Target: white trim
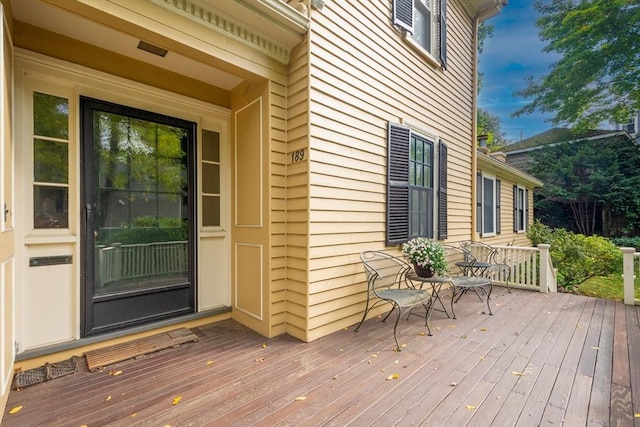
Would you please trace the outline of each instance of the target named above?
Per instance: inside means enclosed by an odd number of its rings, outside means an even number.
[[[233,39],[283,63],[288,64],[293,46],[301,41],[309,26],[309,19],[286,4],[280,1],[266,0],[252,0],[253,5],[244,5],[240,2],[233,2],[229,0],[223,0],[217,6],[224,8],[241,5],[242,9],[229,12],[237,14],[241,13],[250,18],[260,17],[263,21],[248,25],[234,16],[225,13],[212,6],[190,0],[182,0],[178,2],[171,0],[149,0],[151,3],[196,22],[226,37]],[[265,32],[269,32],[269,24],[286,34],[281,41],[257,30],[261,24]]]
[[[514,183],[516,190],[515,200],[516,206],[513,206],[517,216],[519,217],[520,213],[520,206],[516,205],[520,202],[520,192],[522,192],[522,207],[521,205],[523,218],[522,224],[522,228],[515,226],[518,222],[518,218],[514,217],[514,228],[516,233],[520,234],[527,232],[528,215],[528,211],[527,207],[529,203],[528,202],[527,197],[528,189],[525,187],[517,183]]]
[[[482,190],[481,194],[482,200],[480,201],[481,215],[482,220],[481,223],[481,233],[482,237],[491,237],[497,235],[497,211],[497,200],[500,195],[497,194],[497,184],[496,186],[497,177],[494,175],[480,171],[480,177],[482,181]],[[492,219],[492,224],[493,230],[489,232],[485,231],[485,217],[486,219],[485,210],[485,179],[492,181]]]
[[[199,130],[203,127],[220,132],[221,146],[227,151],[220,154],[227,164],[226,174],[230,173],[229,141],[231,113],[228,109],[82,66],[20,49],[16,49],[15,60],[16,94],[16,116],[29,118],[29,90],[36,88],[55,88],[70,99],[70,132],[69,208],[69,229],[63,230],[45,229],[44,233],[30,233],[29,216],[18,218],[15,237],[16,257],[14,282],[28,283],[29,272],[28,257],[35,253],[69,247],[74,258],[71,274],[69,302],[73,308],[69,314],[72,318],[71,338],[64,338],[65,342],[80,339],[81,302],[80,297],[81,280],[79,255],[81,242],[80,191],[80,119],[77,107],[81,95],[158,113],[197,123]],[[14,298],[20,305],[15,311],[16,341],[25,345],[22,351],[46,344],[39,342],[28,342],[31,313],[25,303],[28,299],[24,289],[16,289]],[[24,207],[33,203],[31,193],[24,194],[32,180],[26,170],[16,174],[17,204]],[[230,180],[228,175],[220,190],[226,192],[226,205],[221,204],[221,221],[225,221],[224,229],[228,231],[230,224]],[[21,120],[21,128],[14,128],[15,139],[30,141],[29,120]],[[20,144],[15,150],[17,159],[23,159],[18,163],[29,167],[27,144]],[[202,286],[209,286],[211,278],[199,276],[201,267],[197,262],[198,269],[195,273],[198,280],[196,292],[200,292]],[[231,269],[230,259],[217,260],[226,275],[230,275]],[[231,250],[227,233],[220,231],[215,235],[226,239],[222,244],[227,252]],[[194,244],[198,246],[200,255],[203,235],[197,226]],[[52,318],[52,322],[66,322],[66,319]],[[231,286],[228,280],[226,286],[225,292],[231,292]],[[193,197],[200,198],[200,186]]]

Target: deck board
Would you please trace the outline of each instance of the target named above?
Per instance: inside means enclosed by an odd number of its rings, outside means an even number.
[[[492,299],[494,316],[484,314],[486,306],[472,295],[465,296],[456,307],[457,319],[448,319],[443,313],[435,312],[430,322],[434,336],[427,336],[423,320],[416,316],[401,320],[397,332],[403,350],[396,353],[391,322],[382,323],[378,317],[367,320],[356,334],[351,327],[306,344],[286,335],[267,339],[231,320],[192,329],[198,341],[109,365],[104,370],[92,372],[85,358],[80,357],[78,373],[10,393],[2,426],[76,426],[80,425],[143,426],[259,425],[264,426],[369,426],[410,425],[505,426],[574,425],[606,426],[633,425],[640,410],[640,334],[638,307],[627,307],[621,303],[567,294],[540,294],[527,291],[496,289]],[[8,410],[22,404],[22,410],[10,416]],[[397,372],[398,379],[386,379]]]

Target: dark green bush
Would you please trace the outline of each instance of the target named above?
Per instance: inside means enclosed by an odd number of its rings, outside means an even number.
[[[636,249],[636,251],[640,250],[640,236],[624,236],[620,237],[615,237],[611,239],[614,244],[619,247],[631,247]]]
[[[598,236],[586,236],[561,229],[551,229],[538,221],[529,228],[528,236],[534,246],[543,243],[550,244],[550,253],[553,265],[557,270],[558,285],[567,288],[572,288],[590,278],[594,276],[608,275],[616,271],[621,271],[622,265],[622,255],[618,247],[606,238]]]

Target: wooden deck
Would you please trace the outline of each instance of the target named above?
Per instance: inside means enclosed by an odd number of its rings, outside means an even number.
[[[10,393],[3,426],[91,426],[201,426],[205,425],[356,426],[424,425],[429,426],[625,426],[640,425],[640,309],[616,302],[565,294],[545,294],[497,288],[493,296],[494,316],[484,314],[485,306],[473,295],[465,295],[456,307],[457,321],[435,311],[431,323],[434,336],[426,336],[423,321],[415,315],[398,326],[402,352],[394,351],[393,324],[370,318],[356,334],[351,327],[310,343],[302,343],[287,335],[268,340],[230,320],[193,330],[199,337],[199,341],[113,365],[100,372],[89,372],[84,359],[78,373]],[[9,411],[21,404],[23,409],[10,416]]]

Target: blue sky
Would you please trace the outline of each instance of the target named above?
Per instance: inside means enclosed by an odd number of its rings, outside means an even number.
[[[494,25],[494,35],[486,40],[479,64],[480,70],[483,74],[483,86],[479,95],[478,106],[501,118],[501,128],[509,141],[516,142],[552,128],[551,123],[544,121],[551,116],[537,112],[517,118],[511,118],[511,114],[527,103],[526,99],[514,96],[513,92],[526,87],[525,77],[532,74],[536,79],[548,73],[550,65],[558,57],[554,54],[542,52],[545,44],[539,40],[538,29],[535,25],[537,13],[533,6],[534,0],[509,0],[509,4],[503,8],[500,14],[488,20],[487,23]]]

